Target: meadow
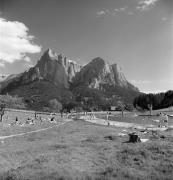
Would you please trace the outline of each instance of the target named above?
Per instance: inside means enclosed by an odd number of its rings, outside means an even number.
[[[4,139],[0,138],[0,179],[5,180],[78,180],[111,180],[116,179],[120,180],[124,179],[131,180],[149,180],[164,179],[171,180],[173,176],[173,129],[169,128],[165,131],[160,131],[153,135],[152,131],[144,133],[137,129],[111,126],[104,126],[80,120],[72,120],[68,122],[67,119],[56,116],[56,123],[51,123],[48,119],[50,115],[41,115],[46,119],[41,124],[37,122],[33,125],[22,126],[16,125],[12,126],[8,126],[9,122],[14,120],[16,115],[10,113],[13,112],[8,112],[8,122],[4,121],[0,127],[0,137],[47,128],[47,130],[11,137]],[[150,140],[143,143],[128,143],[128,133],[132,132],[135,131],[140,134],[141,138],[146,138]],[[23,115],[16,111],[21,121],[27,118],[28,114],[33,117],[33,112]],[[114,115],[114,120],[121,119],[119,115]],[[123,120],[128,120],[128,117],[133,115],[127,114]],[[138,121],[142,120],[143,116],[138,116]],[[120,136],[121,132],[122,133],[127,135]]]

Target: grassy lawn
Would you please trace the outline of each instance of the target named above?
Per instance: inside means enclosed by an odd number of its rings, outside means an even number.
[[[133,129],[129,129],[101,126],[78,120],[69,122],[64,125],[40,132],[12,138],[5,139],[3,143],[0,141],[0,179],[16,180],[21,179],[33,180],[76,179],[82,179],[86,180],[95,179],[99,180],[100,179],[108,180],[115,179],[129,179],[133,180],[142,179],[172,179],[173,175],[173,130],[169,130],[161,133],[157,136],[152,136],[151,132],[144,135],[144,137],[150,139],[147,143],[127,143],[128,139],[128,136],[118,136],[118,133],[123,132],[127,133],[133,131]]]

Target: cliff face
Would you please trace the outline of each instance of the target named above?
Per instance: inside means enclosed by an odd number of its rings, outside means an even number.
[[[111,68],[113,73],[115,84],[116,84],[122,87],[127,87],[128,82],[127,81],[121,69],[122,68],[117,65],[117,64],[113,64],[112,66],[111,64]]]
[[[62,84],[65,86],[63,87],[68,87],[68,82],[71,82],[76,73],[80,71],[81,67],[80,65],[75,62],[70,60],[66,57],[63,57],[60,53],[59,55],[53,52],[52,50],[48,49],[43,55],[39,61],[38,62],[36,66],[37,67],[39,68],[41,76],[46,79],[55,83],[55,85]]]

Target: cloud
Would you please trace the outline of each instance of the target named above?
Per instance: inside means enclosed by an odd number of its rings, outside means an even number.
[[[130,11],[129,10],[128,15],[134,15],[134,12]]]
[[[97,12],[98,17],[99,16],[108,15],[113,15],[113,16],[117,14],[118,13],[125,11],[128,7],[126,6],[118,8],[117,8],[110,10],[112,9],[106,9],[98,11]]]
[[[28,34],[29,29],[26,26],[26,25],[20,22],[16,21],[7,21],[6,19],[0,18],[0,62],[1,66],[6,63],[12,63],[16,61],[23,60],[27,61],[29,60],[28,58],[30,57],[26,57],[26,53],[39,53],[41,50],[41,46],[37,45],[33,43],[34,38],[35,37]]]
[[[97,11],[97,15],[100,16],[105,15],[107,13],[103,10],[99,11]]]
[[[163,21],[167,21],[169,19],[166,17],[162,17],[162,19]]]
[[[114,9],[115,12],[119,12],[119,9],[117,8]]]
[[[124,11],[128,8],[127,7],[127,6],[120,8],[119,7],[119,11]]]
[[[147,10],[152,6],[155,5],[156,2],[160,0],[141,0],[138,2],[138,6],[135,8],[142,11]]]

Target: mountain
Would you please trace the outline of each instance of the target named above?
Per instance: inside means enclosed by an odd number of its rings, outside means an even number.
[[[88,97],[92,98],[92,99],[96,97],[108,99],[112,97],[117,97],[118,99],[122,99],[130,103],[134,97],[139,94],[138,89],[128,82],[125,77],[120,67],[116,64],[110,65],[101,58],[96,58],[94,59],[86,65],[82,66],[63,55],[55,53],[51,49],[47,49],[43,54],[40,59],[35,66],[22,73],[15,75],[11,75],[6,78],[0,82],[0,93],[3,94],[8,93],[14,95],[22,96],[27,101],[31,108],[38,108],[43,109],[43,107],[47,107],[49,100],[54,99],[54,98],[65,104],[73,100],[74,101],[82,102],[83,98]],[[96,104],[100,102],[95,101]]]
[[[33,67],[26,71],[20,74],[14,75],[10,75],[8,78],[1,82],[0,87],[0,92],[2,93],[10,91],[19,86],[34,82],[34,81],[38,81],[42,80],[51,82],[52,83],[58,87],[65,88],[69,89],[69,82],[71,82],[76,73],[80,71],[81,67],[80,65],[75,62],[70,60],[66,57],[64,57],[60,54],[58,55],[54,52],[52,50],[48,49],[49,50],[46,50],[37,63],[35,67]]]
[[[116,64],[110,65],[103,60],[103,59],[99,57],[92,60],[92,61],[83,67],[79,73],[77,73],[75,77],[73,82],[74,86],[85,85],[91,88],[102,89],[104,85],[114,86],[118,86],[124,88],[132,88],[137,91],[139,91],[134,86],[127,81],[120,67]]]
[[[43,55],[39,61],[38,62],[36,66],[40,71],[40,73],[43,78],[52,82],[56,85],[60,84],[62,83],[64,87],[68,88],[69,85],[68,82],[71,82],[76,73],[80,71],[81,67],[82,66],[76,63],[76,62],[71,60],[64,56],[63,58],[62,54],[59,54],[59,55],[51,50],[52,49],[48,49]]]
[[[78,99],[84,99],[81,97],[87,97],[90,93],[89,97],[91,97],[96,100],[93,100],[96,101],[100,101],[100,96],[96,99],[94,98],[97,97],[99,93],[101,97],[106,99],[111,99],[115,98],[117,100],[115,101],[121,100],[127,103],[131,103],[136,95],[139,94],[139,90],[137,88],[127,81],[120,67],[116,64],[110,65],[101,58],[99,57],[98,57],[94,59],[89,63],[82,68],[80,72],[77,73],[73,81],[72,88],[73,94],[74,94],[80,98]]]

